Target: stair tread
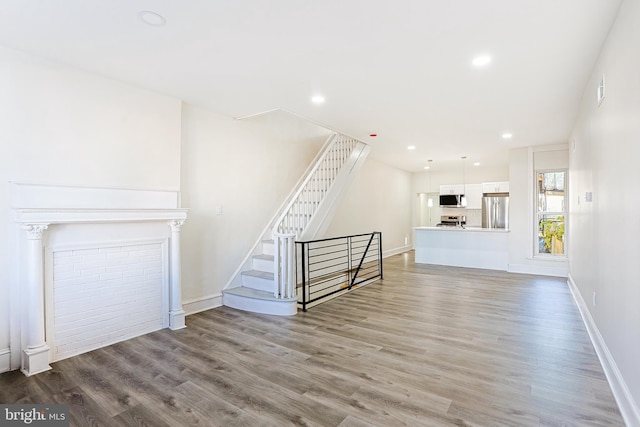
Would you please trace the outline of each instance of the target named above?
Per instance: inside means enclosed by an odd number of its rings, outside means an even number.
[[[264,260],[268,260],[272,261],[274,260],[274,256],[273,255],[263,254],[257,254],[259,255],[254,255],[253,258],[258,259]]]
[[[273,280],[273,272],[267,272],[256,270],[247,270],[249,271],[244,271],[240,274],[244,275],[257,277],[266,279],[270,279]]]
[[[297,300],[297,297],[291,298],[276,298],[272,292],[261,291],[242,286],[238,287],[224,290],[223,293],[231,294],[250,298],[264,300],[269,300],[285,302],[289,302],[293,300]]]

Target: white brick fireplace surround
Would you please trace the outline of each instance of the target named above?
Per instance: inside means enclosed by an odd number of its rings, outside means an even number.
[[[14,289],[20,298],[11,305],[23,308],[12,312],[12,355],[19,357],[21,370],[26,375],[33,375],[50,369],[49,363],[163,328],[179,329],[185,327],[185,313],[182,307],[180,273],[180,229],[187,217],[187,210],[179,208],[178,192],[42,186],[14,184],[14,218],[20,229],[17,240],[18,266],[17,283]],[[13,345],[17,340],[21,343],[18,350]]]

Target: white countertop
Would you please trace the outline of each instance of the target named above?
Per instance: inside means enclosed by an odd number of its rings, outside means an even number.
[[[441,231],[466,232],[480,232],[503,233],[507,233],[510,231],[507,229],[495,229],[476,227],[467,227],[463,228],[457,227],[414,227],[414,230],[418,230]]]

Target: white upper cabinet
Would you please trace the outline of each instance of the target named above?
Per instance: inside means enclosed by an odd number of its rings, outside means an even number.
[[[482,183],[482,192],[485,193],[508,193],[509,191],[509,182],[490,182],[486,183]]]
[[[440,185],[440,195],[459,194],[464,194],[464,189],[465,191],[464,185],[460,184],[461,185]]]
[[[467,201],[467,209],[482,209],[483,185],[481,184],[467,184],[466,188],[464,193]]]

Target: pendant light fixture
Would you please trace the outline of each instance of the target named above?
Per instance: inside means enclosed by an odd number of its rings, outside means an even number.
[[[461,156],[462,162],[462,168],[463,188],[463,194],[461,197],[460,203],[462,207],[467,207],[466,189],[465,172],[465,168],[466,156]]]

